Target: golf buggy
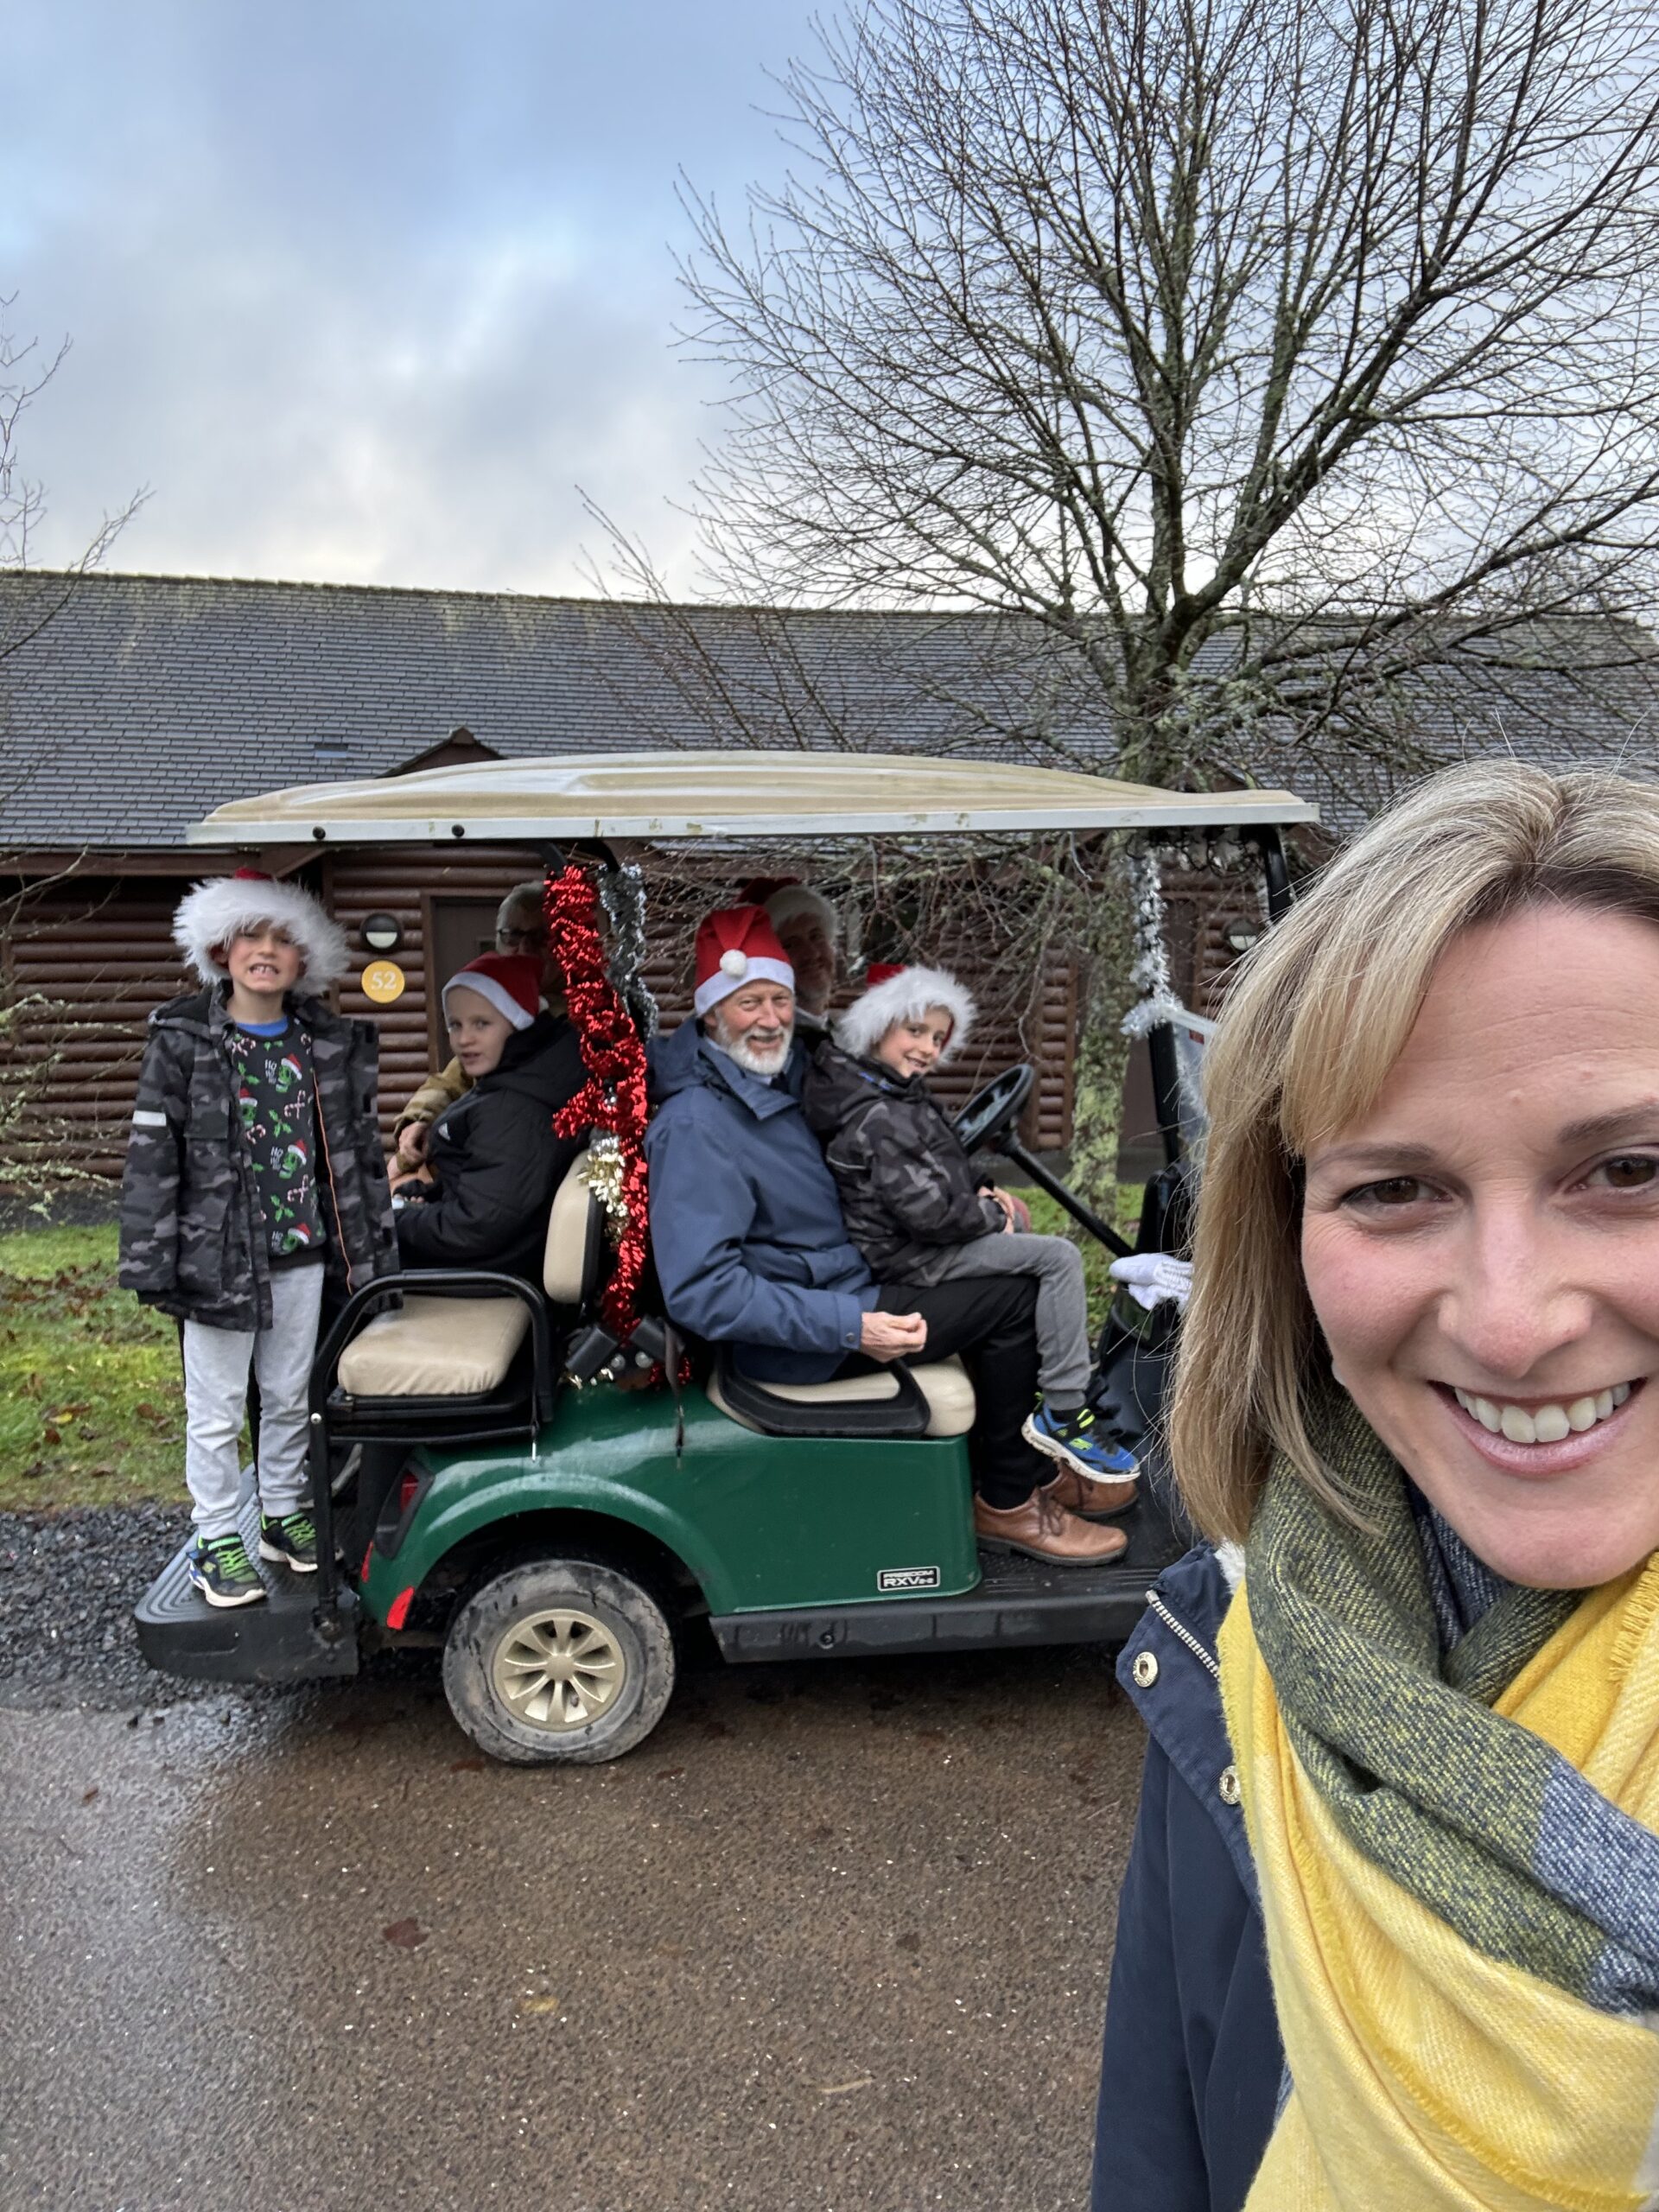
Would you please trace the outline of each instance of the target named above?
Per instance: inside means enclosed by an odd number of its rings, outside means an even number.
[[[976,1547],[966,1437],[975,1416],[974,1387],[957,1360],[903,1362],[816,1386],[760,1385],[721,1356],[690,1360],[665,1318],[616,1295],[632,1190],[636,1253],[645,1229],[616,1093],[594,1078],[596,1133],[554,1196],[539,1283],[486,1270],[424,1271],[360,1287],[326,1327],[310,1379],[310,1466],[320,1564],[311,1575],[266,1566],[267,1602],[233,1612],[210,1609],[190,1583],[181,1548],[136,1610],[142,1650],[158,1669],[213,1681],[284,1682],[354,1674],[365,1650],[406,1643],[442,1647],[444,1689],[459,1724],[486,1753],[517,1764],[608,1761],[644,1739],[670,1702],[681,1637],[699,1619],[731,1662],[1123,1640],[1140,1615],[1149,1581],[1186,1543],[1156,1433],[1172,1319],[1116,1312],[1102,1338],[1097,1405],[1144,1465],[1140,1498],[1122,1519],[1128,1548],[1109,1564],[1079,1568]],[[1056,771],[895,756],[683,753],[486,761],[353,784],[300,787],[224,805],[190,832],[193,843],[265,851],[492,840],[532,843],[545,854],[550,885],[594,886],[630,850],[707,838],[728,845],[861,837],[1089,836],[1105,831],[1230,840],[1262,861],[1270,918],[1288,899],[1281,827],[1315,821],[1316,810],[1281,791],[1183,794]],[[956,1124],[970,1150],[1000,1152],[1114,1253],[1179,1249],[1187,1197],[1178,1036],[1162,1021],[1147,1036],[1166,1166],[1151,1179],[1135,1248],[1065,1185],[1018,1135],[1034,1071],[1011,1067],[973,1097]]]

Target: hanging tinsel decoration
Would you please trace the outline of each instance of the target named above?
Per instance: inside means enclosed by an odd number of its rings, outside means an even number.
[[[543,900],[551,952],[564,977],[566,1001],[589,1080],[554,1120],[555,1133],[568,1137],[594,1132],[593,1185],[615,1229],[616,1257],[601,1302],[601,1319],[613,1335],[626,1342],[638,1318],[636,1297],[645,1261],[648,1228],[646,1166],[642,1146],[647,1116],[645,1052],[640,1035],[607,969],[604,941],[597,924],[601,897],[588,870],[573,863],[546,880]]]
[[[1214,1024],[1190,1014],[1175,995],[1167,953],[1166,916],[1160,855],[1138,841],[1128,856],[1133,902],[1132,924],[1134,954],[1129,977],[1139,995],[1121,1024],[1122,1033],[1136,1039],[1166,1024],[1173,1032],[1177,1074],[1184,1119],[1202,1128],[1205,1116],[1202,1090],[1202,1054]]]
[[[1160,858],[1146,845],[1138,840],[1127,856],[1132,896],[1133,956],[1129,980],[1138,996],[1122,1022],[1122,1033],[1131,1037],[1143,1037],[1153,1027],[1184,1018],[1185,1013],[1173,992],[1166,941],[1166,914]]]
[[[605,872],[600,881],[600,895],[605,915],[611,950],[608,973],[614,987],[632,1014],[640,1037],[648,1039],[658,1033],[659,1010],[645,979],[646,949],[645,921],[645,900],[642,872],[637,864],[630,863]]]

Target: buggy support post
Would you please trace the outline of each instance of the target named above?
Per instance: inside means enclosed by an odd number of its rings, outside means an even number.
[[[328,1461],[326,1408],[339,1357],[365,1312],[391,1296],[446,1290],[514,1296],[528,1309],[531,1353],[531,1420],[539,1424],[550,1418],[554,1376],[550,1333],[544,1300],[531,1286],[504,1272],[447,1268],[380,1276],[349,1296],[314,1357],[309,1381],[308,1455],[318,1557],[315,1618],[320,1635],[331,1642],[343,1632],[338,1608],[339,1577],[335,1550],[334,1500]]]
[[[1147,1033],[1154,1105],[1167,1163],[1173,1166],[1181,1160],[1185,1152],[1180,1127],[1180,1091],[1179,1067],[1173,1028],[1166,1021],[1149,1027]]]
[[[1275,925],[1287,915],[1293,900],[1282,833],[1275,825],[1252,826],[1243,833],[1245,842],[1255,845],[1262,861],[1269,922]]]

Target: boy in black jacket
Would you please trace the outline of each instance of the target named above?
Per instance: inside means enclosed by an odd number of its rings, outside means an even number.
[[[315,1531],[305,1507],[308,1383],[326,1276],[346,1292],[394,1269],[397,1259],[376,1128],[377,1033],[372,1024],[337,1017],[320,997],[347,964],[344,936],[317,903],[299,887],[246,871],[197,885],[179,906],[173,933],[207,987],[151,1014],[122,1191],[119,1281],[143,1300],[181,1322],[187,1414],[186,1473],[196,1532],[190,1579],[214,1607],[258,1603],[266,1592],[238,1529],[239,1446],[251,1368],[259,1379],[259,1554],[304,1573],[317,1567]]]
[[[435,1118],[426,1154],[433,1181],[404,1180],[394,1187],[397,1243],[404,1268],[484,1267],[539,1283],[550,1202],[583,1139],[556,1137],[551,1120],[587,1080],[575,1033],[568,1020],[541,1007],[542,963],[526,955],[483,954],[448,980],[442,995],[449,1039],[472,1087]]]
[[[1034,1447],[1090,1478],[1128,1484],[1138,1472],[1135,1460],[1098,1430],[1086,1396],[1091,1362],[1082,1255],[1067,1239],[1022,1231],[1014,1198],[983,1182],[926,1084],[927,1073],[963,1044],[975,1016],[973,1000],[954,976],[922,968],[871,968],[870,987],[834,1026],[835,1042],[819,1046],[806,1077],[802,1104],[838,1185],[848,1232],[879,1281],[923,1285],[996,1274],[1031,1275],[1038,1283],[1036,1320],[1043,1399],[1021,1431]]]

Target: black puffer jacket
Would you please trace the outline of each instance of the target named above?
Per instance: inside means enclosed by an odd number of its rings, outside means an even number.
[[[575,1032],[567,1020],[544,1014],[507,1039],[499,1065],[435,1117],[427,1154],[435,1180],[423,1203],[406,1205],[397,1216],[397,1242],[404,1268],[486,1267],[540,1285],[549,1209],[552,1197],[583,1140],[556,1137],[551,1117],[574,1097],[586,1080]]]
[[[171,1001],[150,1014],[122,1189],[119,1281],[141,1300],[177,1319],[245,1332],[271,1326],[269,1242],[236,1098],[237,1086],[226,1043],[227,985],[220,984]],[[325,1172],[318,1182],[327,1232],[326,1263],[337,1288],[352,1291],[397,1268],[396,1245],[376,1120],[378,1034],[372,1024],[339,1017],[317,998],[296,994],[287,1001],[289,1014],[309,1033]]]
[[[820,1140],[838,1190],[848,1234],[878,1280],[926,1286],[935,1281],[943,1252],[1004,1228],[1003,1211],[982,1190],[972,1162],[922,1077],[904,1078],[876,1059],[853,1058],[827,1042],[818,1047],[806,1073],[803,1104],[808,1123]]]

